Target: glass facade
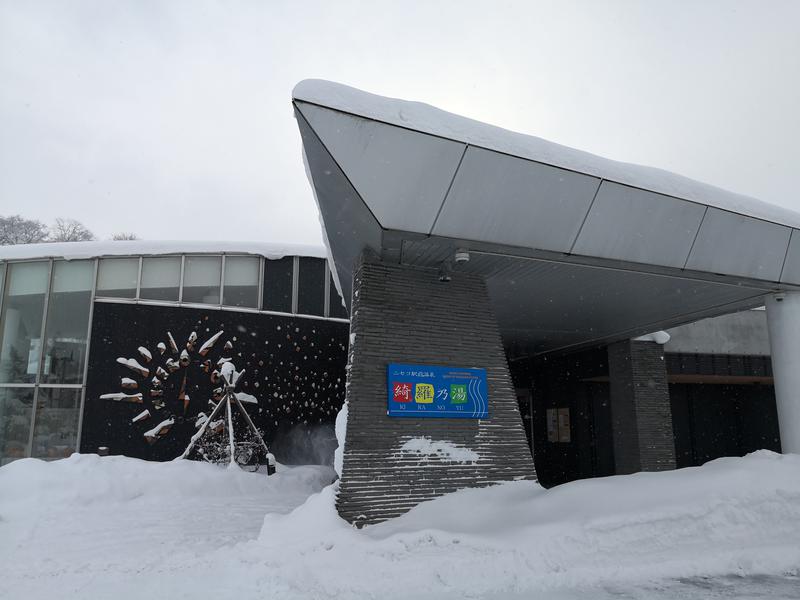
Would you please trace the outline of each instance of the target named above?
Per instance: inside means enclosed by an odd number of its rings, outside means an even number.
[[[35,389],[31,387],[25,388],[0,388],[0,466],[16,459],[28,456],[28,449],[31,427],[33,402]]]
[[[173,305],[192,304],[304,315],[308,317],[347,319],[324,259],[292,256],[272,260],[256,256],[208,254],[106,258],[82,260],[43,259],[0,262],[0,465],[27,456],[50,459],[68,456],[79,448],[81,407],[84,393],[93,301]]]
[[[38,392],[32,440],[31,456],[38,458],[64,458],[77,451],[77,439],[81,390],[76,388],[40,388]]]
[[[220,290],[222,267],[221,257],[197,256],[186,256],[184,264],[182,301],[189,303],[220,304]]]
[[[259,282],[260,260],[256,257],[231,256],[226,257],[224,275],[224,295],[222,305],[251,308],[258,308],[259,296]]]
[[[181,257],[168,256],[170,257],[146,257],[142,259],[142,266],[139,298],[143,299],[167,301],[178,301],[181,276]]]
[[[65,384],[81,384],[86,358],[92,284],[94,269],[93,261],[68,261],[58,260],[53,263],[53,274],[47,309],[44,350],[40,371],[40,383]]]
[[[10,264],[7,269],[0,320],[0,331],[2,335],[0,342],[0,383],[35,383],[41,356],[41,344],[43,315],[50,268],[49,261]]]
[[[128,298],[132,299],[137,297],[137,287],[139,276],[139,258],[105,258],[98,261],[97,295],[102,297],[119,298]]]

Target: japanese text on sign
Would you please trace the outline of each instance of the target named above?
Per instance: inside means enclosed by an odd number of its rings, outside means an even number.
[[[484,419],[488,418],[488,398],[485,369],[397,364],[388,364],[387,371],[388,403],[387,415],[392,416],[434,418],[469,418]]]

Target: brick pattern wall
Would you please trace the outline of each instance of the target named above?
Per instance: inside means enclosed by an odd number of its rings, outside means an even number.
[[[658,471],[676,468],[672,417],[663,347],[653,342],[626,340],[608,346],[610,383],[611,411],[616,474],[625,474],[640,471]]]
[[[351,340],[347,382],[348,420],[342,473],[336,507],[343,518],[360,526],[379,522],[406,512],[420,502],[460,489],[519,479],[535,479],[535,473],[505,355],[483,279],[456,272],[449,283],[438,282],[437,271],[385,264],[375,259],[364,259],[354,274],[351,319]],[[486,368],[490,416],[488,420],[391,418],[387,416],[386,366],[391,362]],[[478,453],[479,459],[473,463],[452,462],[436,456],[423,456],[399,451],[406,440],[422,436],[447,441]]]

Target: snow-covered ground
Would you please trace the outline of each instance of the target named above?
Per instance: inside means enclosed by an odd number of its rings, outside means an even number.
[[[0,468],[0,599],[103,598],[382,598],[800,598],[800,456],[761,452],[742,458],[721,459],[698,468],[581,481],[546,490],[526,481],[477,490],[465,490],[421,505],[399,519],[358,531],[338,519],[333,504],[332,470],[325,467],[297,467],[269,477],[188,462],[150,463],[119,457],[77,456],[50,464],[28,458]]]
[[[182,593],[197,590],[183,574],[191,565],[203,569],[208,558],[226,548],[231,561],[236,561],[241,551],[235,545],[258,538],[265,513],[277,514],[289,512],[336,478],[332,468],[320,466],[284,468],[272,477],[190,461],[157,463],[122,457],[75,456],[51,463],[29,458],[0,467],[0,598],[7,600],[69,598],[97,599],[116,598],[142,598],[148,589],[150,599],[180,597]],[[194,598],[206,598],[202,591]]]

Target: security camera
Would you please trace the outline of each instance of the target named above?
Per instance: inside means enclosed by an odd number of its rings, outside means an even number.
[[[786,294],[780,293],[774,296],[775,301],[778,302],[782,302],[784,299]]]
[[[456,264],[465,263],[470,260],[470,255],[467,249],[460,248],[456,250],[454,256],[454,260]]]

